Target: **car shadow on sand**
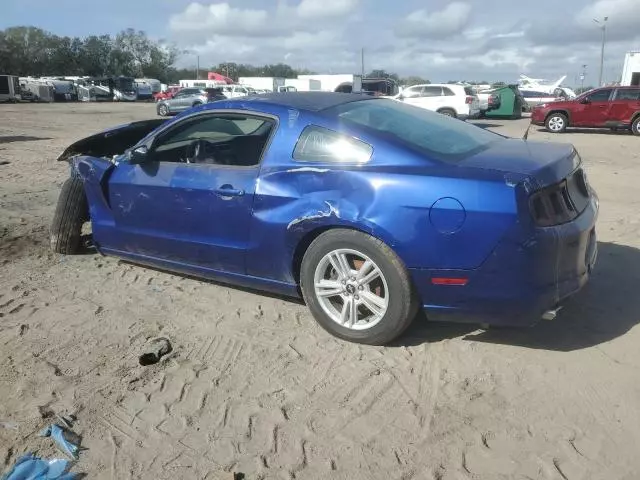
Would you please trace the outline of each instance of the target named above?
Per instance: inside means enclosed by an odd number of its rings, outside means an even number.
[[[50,137],[39,137],[24,135],[14,135],[12,136],[0,136],[0,144],[9,143],[22,142],[35,141],[46,140],[50,140]]]
[[[445,339],[458,338],[471,341],[518,346],[535,349],[558,351],[572,351],[599,345],[623,335],[640,322],[640,250],[632,247],[611,243],[599,242],[598,260],[590,280],[584,289],[567,302],[554,321],[543,321],[531,327],[525,328],[491,328],[481,331],[477,325],[450,324],[422,321],[418,318],[404,336],[393,343],[397,346],[406,346],[437,342]]]
[[[621,129],[613,130],[606,128],[568,128],[565,132],[565,134],[598,134],[602,135],[625,136],[632,135],[631,129]],[[544,128],[537,128],[536,130],[541,133],[550,133]]]

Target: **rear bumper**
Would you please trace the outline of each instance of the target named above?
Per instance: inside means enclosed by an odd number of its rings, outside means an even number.
[[[536,229],[535,234],[523,241],[514,237],[505,239],[481,267],[475,270],[444,270],[410,269],[412,278],[421,297],[424,309],[429,320],[487,324],[505,326],[527,326],[538,322],[546,311],[556,309],[565,300],[580,290],[588,281],[597,259],[597,243],[595,227],[598,211],[597,197],[594,197],[583,213],[573,221],[563,225]],[[456,278],[467,279],[466,285],[434,285],[433,278]]]

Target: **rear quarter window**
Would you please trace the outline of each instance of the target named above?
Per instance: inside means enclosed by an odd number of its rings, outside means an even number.
[[[310,162],[355,163],[362,163],[370,161],[373,151],[373,147],[366,143],[344,134],[328,129],[313,125],[305,127],[297,142],[292,155],[294,160]]]

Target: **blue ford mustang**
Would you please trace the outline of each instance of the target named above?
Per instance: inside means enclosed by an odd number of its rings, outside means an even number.
[[[355,342],[383,345],[400,335],[422,308],[429,319],[474,322],[498,325],[529,325],[542,318],[553,318],[562,301],[585,285],[596,259],[597,197],[587,181],[579,154],[569,145],[510,139],[458,120],[391,100],[353,94],[311,92],[270,94],[219,101],[191,109],[170,120],[158,119],[122,125],[74,143],[58,158],[71,164],[71,174],[62,189],[51,229],[52,248],[60,253],[72,254],[80,248],[81,226],[90,220],[94,245],[99,252],[143,264],[285,295],[302,295],[316,320],[333,335]]]

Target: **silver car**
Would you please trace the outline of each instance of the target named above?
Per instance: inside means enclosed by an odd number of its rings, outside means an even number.
[[[202,104],[219,100],[223,100],[227,98],[222,92],[220,88],[184,88],[180,90],[170,99],[161,100],[157,104],[157,113],[161,116],[165,116],[174,115],[188,109]]]

